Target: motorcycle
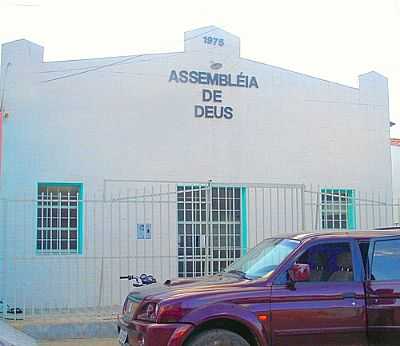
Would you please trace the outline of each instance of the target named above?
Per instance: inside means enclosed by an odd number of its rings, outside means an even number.
[[[0,300],[0,318],[3,318],[13,320],[19,320],[23,319],[23,311],[21,308],[17,307],[11,307],[11,306],[7,304],[5,307],[3,301]]]
[[[142,273],[144,274],[142,274],[138,276],[130,275],[124,276],[120,276],[120,279],[126,279],[130,281],[132,281],[132,285],[135,287],[141,287],[147,285],[152,284],[157,282],[155,278],[151,275],[149,275]]]

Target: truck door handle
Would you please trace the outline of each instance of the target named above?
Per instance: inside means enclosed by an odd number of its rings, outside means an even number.
[[[354,292],[346,292],[342,294],[342,298],[345,299],[355,299],[356,297],[356,293]]]

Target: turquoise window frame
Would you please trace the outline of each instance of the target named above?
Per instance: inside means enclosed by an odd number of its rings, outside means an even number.
[[[356,212],[355,203],[356,193],[354,189],[347,189],[327,188],[323,188],[325,189],[321,189],[321,194],[325,193],[329,194],[340,193],[345,192],[348,198],[349,198],[348,201],[346,211],[346,218],[347,230],[354,230],[357,228],[356,217]],[[331,229],[329,228],[323,228],[322,218],[322,214],[323,212],[321,208],[321,229]]]
[[[84,198],[84,187],[83,183],[79,182],[44,182],[42,181],[37,183],[37,188],[36,195],[38,195],[40,185],[44,185],[52,187],[59,186],[73,186],[79,188],[79,193],[80,199],[78,203],[78,220],[79,218],[78,227],[78,247],[77,252],[61,252],[57,253],[56,251],[52,252],[53,251],[47,252],[43,252],[37,249],[36,240],[35,243],[36,254],[39,255],[82,255],[84,247],[84,234],[83,236],[84,230],[84,206],[83,202]],[[37,239],[37,233],[35,238]]]

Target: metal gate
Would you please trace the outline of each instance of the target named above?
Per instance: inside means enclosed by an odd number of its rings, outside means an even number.
[[[244,249],[243,238],[243,233],[247,231],[243,226],[243,201],[242,197],[244,188],[228,186],[214,186],[210,183],[206,185],[177,185],[177,215],[178,237],[178,276],[183,277],[195,277],[219,272],[236,259],[240,257]]]
[[[169,239],[173,236],[176,240],[175,247],[170,249],[173,254],[176,250],[176,275],[180,277],[197,277],[216,273],[221,271],[261,240],[278,233],[293,233],[304,229],[304,185],[233,183],[206,182],[144,181],[108,180],[104,187],[104,199],[126,203],[134,208],[136,222],[152,227],[155,238],[157,231],[166,232]],[[128,192],[125,197],[115,197],[115,191],[121,191],[121,185]],[[149,249],[153,257],[158,246]],[[148,243],[144,241],[143,244],[145,251]],[[164,244],[160,244],[161,251]]]

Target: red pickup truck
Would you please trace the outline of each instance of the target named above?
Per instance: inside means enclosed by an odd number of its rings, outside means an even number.
[[[209,277],[168,280],[163,284],[153,284],[136,289],[128,295],[118,322],[119,340],[121,345],[166,346],[235,345],[239,346],[258,345],[278,346],[299,345],[400,345],[400,232],[382,230],[288,235],[264,240],[246,255],[219,274]]]

